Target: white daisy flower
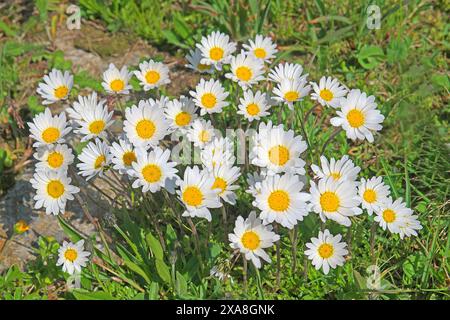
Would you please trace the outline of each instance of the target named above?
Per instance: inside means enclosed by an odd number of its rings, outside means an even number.
[[[134,73],[140,81],[142,87],[143,86],[144,92],[154,88],[157,88],[163,85],[168,84],[171,82],[169,78],[169,68],[164,64],[160,62],[156,62],[152,60],[148,61],[145,61],[139,64],[139,71],[134,71]]]
[[[213,171],[216,167],[221,166],[232,167],[236,162],[236,158],[234,155],[234,146],[230,139],[221,137],[215,137],[211,142],[207,143],[201,151],[201,160],[204,167],[210,171]]]
[[[103,80],[102,85],[106,92],[116,94],[128,94],[132,88],[128,83],[132,76],[132,72],[128,72],[127,66],[123,66],[120,71],[119,71],[115,65],[111,63],[108,68],[103,74]]]
[[[323,76],[320,80],[319,84],[311,82],[314,92],[310,95],[312,100],[316,100],[323,106],[329,106],[335,108],[335,109],[339,107],[340,99],[344,97],[347,93],[348,89],[343,85],[335,78]]]
[[[348,94],[346,98],[341,98],[340,101],[341,110],[337,110],[337,117],[332,118],[330,121],[333,126],[341,126],[346,132],[347,137],[353,141],[366,139],[370,142],[374,142],[373,132],[379,131],[383,128],[381,124],[385,118],[377,108],[374,95],[367,97],[366,93],[362,92],[358,89],[353,89]]]
[[[210,65],[214,65],[216,69],[221,70],[222,64],[228,64],[231,56],[235,52],[236,48],[236,43],[230,41],[230,39],[228,35],[218,32],[213,32],[206,37],[202,37],[200,44],[196,44],[196,46],[201,52],[203,56],[201,60],[202,64]]]
[[[359,166],[355,166],[352,160],[345,154],[342,158],[336,161],[334,158],[331,158],[329,162],[326,157],[322,156],[320,157],[321,163],[321,167],[313,164],[311,168],[315,174],[315,178],[321,178],[333,177],[335,181],[340,181],[345,180],[356,181],[357,176],[361,169]]]
[[[80,240],[75,244],[68,242],[64,241],[62,246],[58,250],[58,260],[56,264],[58,266],[62,265],[62,271],[71,274],[80,273],[82,267],[86,267],[86,264],[91,253],[87,251],[84,251],[84,240]]]
[[[373,177],[368,180],[362,178],[358,188],[358,193],[362,204],[362,208],[366,209],[369,215],[372,215],[373,212],[379,209],[382,204],[387,201],[387,199],[390,193],[389,186],[384,184],[381,177]]]
[[[186,209],[181,216],[198,217],[205,218],[210,222],[212,219],[209,208],[218,208],[222,206],[218,196],[219,190],[217,189],[212,189],[215,179],[208,171],[199,169],[197,165],[193,167],[187,167],[185,171],[183,180],[177,180],[177,184],[180,188],[177,193],[181,202],[185,205]]]
[[[307,81],[305,79],[299,80],[290,80],[286,79],[279,83],[273,90],[274,97],[272,98],[275,100],[286,104],[293,111],[293,104],[298,101],[302,100],[308,93],[311,89],[311,85],[307,85]]]
[[[197,119],[193,121],[191,126],[188,130],[186,135],[189,141],[193,142],[195,147],[204,148],[206,144],[210,142],[215,136],[215,130],[210,121],[207,121],[203,119]]]
[[[306,202],[310,200],[310,195],[301,191],[305,184],[299,180],[298,176],[289,174],[282,175],[267,176],[261,183],[261,188],[260,193],[256,194],[253,205],[257,207],[262,211],[260,215],[266,225],[275,221],[285,227],[291,229],[297,224],[297,221],[302,221],[304,217],[308,215],[308,208]]]
[[[236,202],[236,197],[235,190],[239,189],[239,185],[232,185],[236,182],[240,175],[240,168],[223,165],[217,165],[213,170],[214,182],[211,189],[217,189],[220,191],[218,195],[226,202],[235,206]]]
[[[285,64],[280,63],[280,64],[273,68],[270,72],[268,76],[270,80],[275,82],[279,84],[285,80],[302,82],[303,80],[306,81],[308,74],[302,75],[303,69],[302,65],[297,64],[283,63]]]
[[[247,179],[248,189],[245,191],[250,194],[254,197],[260,193],[261,193],[261,184],[265,177],[257,172],[252,172],[254,173],[248,173],[247,175]]]
[[[250,55],[265,62],[270,63],[273,58],[275,58],[275,54],[278,52],[277,45],[273,43],[272,38],[268,37],[264,37],[261,35],[256,35],[255,40],[249,39],[249,44],[243,44],[243,48],[247,50]]]
[[[36,189],[36,194],[33,198],[36,202],[34,207],[37,209],[44,207],[47,215],[53,214],[54,215],[65,212],[67,200],[73,200],[74,198],[73,194],[77,193],[81,190],[79,188],[70,184],[71,180],[64,171],[52,171],[39,171],[35,172],[30,182],[33,188]]]
[[[74,155],[72,154],[72,150],[66,145],[57,144],[50,148],[46,147],[38,149],[33,155],[39,161],[36,165],[36,171],[62,171],[67,172],[68,166],[73,163],[74,159]]]
[[[163,110],[155,105],[151,105],[148,101],[140,100],[138,106],[134,105],[132,107],[125,110],[124,130],[130,142],[137,147],[142,147],[147,148],[150,146],[154,146],[158,145],[159,141],[164,138],[164,136],[168,134],[169,123],[163,114]]]
[[[311,181],[310,194],[311,192],[311,202],[310,207],[317,213],[318,213],[322,221],[326,222],[326,219],[330,219],[342,225],[347,227],[351,225],[351,221],[348,217],[361,214],[362,210],[358,206],[360,205],[360,201],[357,195],[356,183],[349,180],[337,181],[332,177],[320,179],[317,185],[314,181]]]
[[[269,256],[264,250],[265,249],[273,246],[274,242],[279,241],[280,236],[274,233],[271,225],[263,225],[261,219],[257,218],[255,211],[252,211],[247,219],[244,220],[242,216],[238,216],[235,223],[234,233],[228,234],[231,248],[238,249],[244,255],[247,260],[251,260],[256,268],[261,268],[261,263],[260,258],[271,264],[271,260]]]
[[[142,187],[142,192],[149,192],[154,193],[158,191],[163,187],[173,192],[175,185],[175,180],[179,177],[175,174],[179,171],[175,168],[177,164],[176,162],[170,162],[169,160],[171,153],[169,149],[163,150],[156,146],[152,151],[148,152],[141,149],[137,151],[137,161],[132,163],[132,168],[129,172],[130,175],[136,178],[132,185],[133,188],[138,188]]]
[[[76,165],[80,171],[79,174],[86,178],[87,181],[97,175],[102,176],[103,174],[103,170],[110,164],[111,160],[110,148],[107,143],[102,141],[98,139],[95,139],[95,142],[89,142],[86,147],[84,147],[81,153],[78,157],[80,162]]]
[[[180,96],[180,100],[175,99],[167,103],[165,110],[165,114],[166,118],[170,121],[170,129],[174,131],[179,128],[183,133],[188,128],[197,117],[196,110],[197,112],[198,107],[194,104],[193,100],[184,96]]]
[[[119,139],[118,142],[113,142],[111,148],[110,146],[111,159],[114,169],[119,171],[122,175],[128,172],[128,170],[132,169],[132,164],[137,161],[136,151],[134,146],[126,139]]]
[[[150,97],[147,101],[152,107],[156,107],[161,109],[163,110],[166,108],[167,104],[170,100],[167,96],[161,95],[160,98],[155,99],[151,98]]]
[[[328,274],[331,267],[333,270],[338,266],[342,266],[345,261],[345,257],[348,253],[346,242],[341,242],[342,238],[340,234],[333,236],[326,228],[323,232],[319,231],[318,238],[311,238],[311,242],[306,244],[307,250],[305,250],[305,255],[307,255],[309,260],[311,260],[316,270],[323,269],[324,274]]]
[[[388,197],[386,201],[381,204],[375,211],[376,215],[374,219],[384,230],[388,229],[392,233],[400,235],[401,239],[413,235],[417,236],[416,230],[422,229],[421,223],[417,220],[417,216],[413,215],[413,211],[409,208],[405,206],[407,205],[402,201],[402,197],[393,202],[392,198]]]
[[[262,117],[265,117],[271,113],[267,112],[270,108],[271,104],[265,93],[258,91],[254,93],[250,90],[246,90],[248,91],[244,91],[244,97],[240,98],[240,102],[237,113],[242,115],[249,121],[258,120]]]
[[[108,112],[108,106],[104,104],[107,102],[103,99],[97,102],[97,95],[94,91],[92,94],[86,97],[78,96],[78,102],[74,102],[73,107],[66,110],[70,117],[79,127],[73,131],[85,136],[80,140],[83,142],[97,137],[102,138],[106,138],[107,134],[105,130],[113,124],[114,120],[112,120],[113,112],[114,111]]]
[[[45,105],[54,103],[58,101],[67,99],[68,96],[73,85],[73,76],[67,71],[64,72],[64,74],[59,70],[53,69],[49,74],[44,76],[43,81],[38,86],[37,93],[44,99],[42,103]]]
[[[203,57],[201,52],[199,48],[195,48],[195,50],[190,50],[188,55],[186,57],[187,61],[188,59],[189,64],[185,65],[186,67],[198,72],[203,73],[207,73],[211,74],[215,71],[213,65],[203,64],[202,65],[201,60]]]
[[[260,125],[259,131],[253,153],[255,156],[251,163],[260,167],[267,168],[269,176],[271,175],[284,172],[304,175],[305,171],[304,167],[305,163],[300,157],[303,152],[307,149],[306,143],[300,135],[294,136],[294,130],[284,131],[282,124],[272,128],[270,122],[270,127],[266,129],[264,125]]]
[[[225,74],[225,77],[230,79],[239,84],[244,90],[260,81],[264,79],[264,63],[260,60],[253,57],[242,52],[236,56],[231,56],[230,70],[231,72]]]
[[[190,94],[194,99],[195,104],[200,108],[200,113],[202,116],[206,114],[216,113],[220,113],[224,107],[225,107],[229,104],[226,100],[229,94],[225,90],[221,84],[218,80],[211,79],[208,81],[201,79],[199,83],[196,87],[195,91],[190,91]]]
[[[64,137],[71,131],[71,127],[67,126],[66,117],[65,113],[62,113],[53,117],[52,116],[50,109],[46,108],[44,112],[37,115],[33,118],[33,122],[28,122],[30,130],[31,136],[36,141],[33,145],[33,147],[50,147],[56,144],[60,144],[65,142]]]

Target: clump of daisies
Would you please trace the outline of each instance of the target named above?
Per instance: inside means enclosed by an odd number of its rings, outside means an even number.
[[[314,115],[304,112],[304,100],[311,99],[315,105],[333,113],[330,124],[344,131],[348,139],[373,143],[385,119],[378,107],[375,97],[357,89],[351,89],[332,76],[322,76],[317,83],[309,80],[309,75],[300,64],[284,62],[271,66],[278,52],[277,46],[270,37],[259,35],[240,46],[222,32],[214,32],[202,39],[188,54],[186,67],[202,75],[197,86],[185,90],[182,96],[169,98],[158,93],[171,81],[169,68],[166,64],[149,59],[132,68],[110,64],[103,74],[103,93],[93,92],[69,102],[70,91],[74,85],[72,74],[53,69],[36,89],[45,104],[61,103],[68,106],[63,113],[55,114],[48,108],[29,123],[30,133],[35,142],[36,172],[30,182],[35,190],[35,207],[53,215],[64,214],[68,202],[84,195],[76,183],[80,178],[94,184],[97,179],[106,179],[117,188],[135,189],[143,200],[149,195],[162,193],[173,210],[180,206],[178,216],[187,220],[193,226],[192,219],[223,219],[221,232],[227,234],[234,255],[240,254],[257,268],[262,268],[263,262],[271,263],[272,247],[281,245],[282,234],[302,231],[302,221],[309,215],[315,215],[323,226],[339,225],[349,229],[365,211],[383,229],[402,237],[415,236],[422,227],[417,217],[401,199],[393,199],[382,177],[359,177],[361,169],[347,154],[338,159],[319,153],[323,146],[311,145],[305,130],[295,130],[295,119]],[[325,274],[345,263],[348,250],[341,234],[332,235],[325,227],[305,245],[304,254],[317,270],[322,269]],[[75,244],[64,242],[60,249],[58,264],[69,273],[78,272],[86,265],[89,254],[82,241]],[[243,161],[235,142],[236,136],[223,136],[226,122],[247,126],[244,135],[251,132],[248,155]],[[193,145],[196,161],[186,163],[175,158],[174,135],[182,138],[184,144]],[[233,216],[242,202],[240,188],[252,197],[253,210],[247,214]],[[134,75],[149,98],[134,102],[130,81]],[[114,102],[128,95],[131,107],[114,109]],[[122,133],[110,131],[120,112],[123,122]],[[85,146],[75,158],[73,144],[82,141]],[[320,164],[306,162],[320,156]],[[282,111],[289,115],[287,121],[282,123]]]

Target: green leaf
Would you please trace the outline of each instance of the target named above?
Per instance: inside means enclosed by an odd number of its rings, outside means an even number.
[[[80,240],[84,239],[84,237],[76,230],[71,226],[59,215],[58,216],[58,220],[61,227],[64,231],[66,235],[68,235],[72,242],[76,243],[77,242]]]
[[[384,57],[384,53],[381,47],[375,46],[368,46],[366,45],[361,48],[357,55],[358,62],[360,63],[363,68],[368,69],[372,69],[376,67],[383,59]]]
[[[152,282],[149,277],[143,269],[139,266],[127,258],[125,258],[124,261],[125,265],[132,271],[136,273],[142,277],[147,283],[151,283]]]
[[[73,294],[77,300],[115,300],[115,298],[108,293],[103,291],[97,291],[91,292],[84,290],[80,289],[76,289],[72,291]]]
[[[177,271],[176,274],[176,290],[177,294],[181,296],[187,294],[187,282],[183,275]]]
[[[163,260],[157,259],[156,259],[155,263],[157,272],[160,277],[164,282],[169,283],[170,283],[171,279],[169,268],[164,262]]]
[[[163,260],[163,249],[159,241],[150,233],[149,232],[146,236],[146,240],[148,245],[152,251],[156,259]]]

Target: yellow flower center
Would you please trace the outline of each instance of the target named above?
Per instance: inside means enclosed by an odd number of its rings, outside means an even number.
[[[185,111],[178,113],[175,118],[175,121],[176,125],[181,127],[185,126],[189,124],[191,120],[191,115],[187,112],[183,112]]]
[[[199,134],[199,140],[204,143],[208,142],[210,139],[210,135],[208,131],[206,130],[202,130]]]
[[[127,166],[131,166],[131,164],[137,160],[137,158],[135,154],[135,152],[131,151],[127,151],[129,152],[125,152],[122,157],[123,163]]]
[[[265,58],[267,54],[265,50],[266,49],[261,48],[258,48],[254,49],[254,54],[257,58],[261,59]]]
[[[199,63],[197,67],[200,71],[205,71],[210,69],[211,67],[210,65]]]
[[[201,98],[202,105],[206,108],[213,108],[216,104],[217,101],[216,96],[210,93],[205,93]]]
[[[64,254],[65,259],[70,260],[68,261],[73,262],[77,259],[78,255],[77,251],[74,249],[70,249],[72,248],[68,249],[67,249]]]
[[[327,243],[324,243],[320,245],[318,249],[318,252],[321,258],[325,259],[329,258],[333,255],[334,249],[332,245]]]
[[[268,204],[271,209],[275,211],[279,211],[279,212],[287,210],[290,204],[290,200],[289,195],[286,191],[282,190],[276,190],[278,191],[274,191],[269,195],[268,200]]]
[[[251,103],[247,105],[246,109],[248,114],[252,116],[255,116],[259,114],[260,110],[260,109],[258,105],[254,103]]]
[[[150,183],[154,183],[160,181],[162,174],[162,172],[159,166],[153,164],[149,164],[142,169],[142,174],[145,180]]]
[[[294,91],[289,91],[284,94],[284,96],[285,100],[289,102],[292,102],[298,100],[299,96],[298,92]]]
[[[145,78],[148,84],[152,84],[152,85],[158,82],[160,78],[160,76],[159,72],[152,70],[151,70],[146,73]]]
[[[245,66],[241,66],[236,69],[236,74],[237,78],[243,81],[249,81],[252,77],[252,71],[249,67]]]
[[[322,208],[323,211],[330,212],[335,212],[339,208],[340,202],[339,198],[335,192],[325,191],[320,197],[320,204]]]
[[[396,215],[394,211],[390,209],[387,209],[383,211],[382,215],[385,222],[390,223],[394,222],[396,219]]]
[[[115,79],[110,83],[110,87],[113,91],[118,92],[123,90],[125,86],[125,84],[123,80],[119,79]]]
[[[276,165],[281,166],[282,166],[288,162],[290,158],[290,154],[289,149],[282,145],[278,145],[278,146],[273,147],[269,150],[268,154],[270,162],[271,162]]]
[[[107,158],[103,155],[99,155],[101,156],[98,156],[96,160],[95,159],[94,168],[97,169],[101,168],[106,159]]]
[[[219,61],[222,59],[224,54],[224,50],[222,48],[218,47],[213,47],[212,49],[211,47],[209,54],[210,52],[210,57],[212,60]]]
[[[61,167],[64,161],[64,157],[63,156],[60,152],[55,151],[48,154],[47,161],[49,166],[55,169]]]
[[[327,89],[323,89],[322,91],[321,89],[320,96],[323,100],[327,101],[327,102],[332,100],[334,96],[332,92],[331,91]]]
[[[253,231],[247,231],[242,235],[241,240],[242,244],[246,249],[253,250],[258,249],[261,241],[259,235]]]
[[[54,94],[56,98],[61,99],[65,98],[67,95],[69,91],[68,87],[64,85],[58,87],[54,90]]]
[[[60,136],[60,132],[58,128],[54,127],[49,127],[42,132],[42,139],[47,143],[52,143],[56,142],[59,138]]]
[[[105,126],[105,122],[102,120],[97,120],[92,122],[91,122],[89,126],[89,131],[93,134],[97,135],[101,133],[104,130]]]
[[[334,180],[339,180],[341,178],[341,174],[338,172],[334,172],[330,174],[332,175],[330,176],[332,176]]]
[[[227,188],[227,184],[226,180],[223,179],[219,177],[216,177],[214,184],[213,184],[211,189],[219,189],[221,190],[219,194],[220,195],[222,195],[226,189]]]
[[[58,180],[51,180],[47,185],[47,192],[52,198],[56,199],[60,197],[64,194],[65,189],[63,184]]]
[[[184,191],[182,195],[183,200],[187,205],[192,206],[200,206],[203,200],[203,195],[201,191],[198,187],[192,186],[188,186]]]
[[[363,125],[365,120],[364,114],[359,110],[358,109],[354,109],[350,111],[349,111],[347,115],[347,119],[349,123],[350,126],[354,128],[357,128]]]
[[[376,193],[375,191],[371,189],[366,189],[363,195],[364,200],[369,203],[372,203],[376,201],[377,197]]]
[[[138,136],[143,139],[150,139],[154,134],[156,130],[155,124],[151,121],[146,119],[142,119],[144,120],[139,121],[136,126],[136,131]]]

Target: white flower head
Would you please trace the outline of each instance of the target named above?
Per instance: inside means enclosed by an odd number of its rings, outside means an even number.
[[[45,105],[54,103],[58,101],[67,99],[68,96],[73,85],[73,76],[67,71],[64,72],[64,74],[59,70],[53,69],[49,74],[44,76],[43,81],[38,86],[37,93],[44,99],[42,103]]]
[[[215,137],[213,140],[205,145],[200,154],[202,163],[205,168],[212,172],[216,167],[223,166],[229,167],[233,166],[236,162],[236,158],[234,155],[234,145],[232,141],[228,138],[219,137]]]
[[[182,216],[197,217],[205,218],[210,222],[212,219],[209,209],[212,208],[218,208],[222,206],[218,196],[219,190],[212,188],[215,179],[214,179],[213,175],[206,170],[200,170],[197,165],[193,167],[187,167],[185,171],[183,180],[177,180],[177,185],[181,188],[177,192],[179,198],[186,208]]]
[[[210,121],[202,119],[197,119],[193,121],[191,126],[188,130],[186,135],[189,141],[193,142],[195,147],[204,148],[215,136],[215,130]]]
[[[206,81],[202,78],[197,86],[196,85],[195,91],[190,91],[190,94],[194,99],[195,104],[200,108],[200,113],[202,116],[206,114],[216,113],[220,113],[224,107],[225,107],[229,104],[226,100],[229,94],[224,88],[218,80],[211,79]]]
[[[114,165],[113,166],[114,169],[119,171],[119,173],[124,174],[128,172],[132,168],[132,164],[137,161],[136,148],[125,138],[117,140],[119,142],[113,142],[110,148],[111,160]]]
[[[234,184],[240,176],[240,168],[231,166],[223,165],[217,165],[213,170],[214,182],[211,189],[218,189],[219,191],[218,196],[226,202],[235,206],[236,202],[236,197],[235,190],[239,189],[239,186]]]
[[[362,210],[358,207],[360,203],[359,197],[357,195],[356,183],[349,180],[337,181],[332,177],[320,179],[317,185],[314,181],[311,181],[310,193],[311,195],[311,208],[317,213],[318,213],[322,221],[326,222],[326,219],[330,219],[342,225],[347,227],[351,225],[351,221],[349,217],[361,214]]]
[[[190,50],[188,55],[186,57],[189,63],[186,66],[186,67],[198,72],[203,73],[207,73],[212,74],[214,71],[214,67],[211,63],[210,65],[201,63],[201,61],[203,57],[201,52],[199,48],[195,48],[195,50]]]
[[[197,48],[201,51],[203,57],[200,62],[207,65],[214,65],[216,69],[221,70],[223,64],[228,64],[231,56],[236,50],[236,43],[230,41],[230,39],[228,35],[218,32],[213,32],[206,37],[202,37],[200,44],[196,44]]]
[[[144,91],[148,91],[148,90],[162,86],[170,83],[169,74],[169,69],[166,65],[161,62],[156,62],[152,60],[148,60],[150,61],[145,61],[139,64],[139,71],[134,71],[134,73],[140,82],[141,86],[143,86]]]
[[[323,106],[329,106],[335,109],[339,107],[341,97],[342,98],[348,93],[348,89],[339,82],[337,78],[327,77],[323,76],[320,80],[318,84],[314,82],[311,82],[314,91],[311,95],[311,100],[316,100]]]
[[[324,274],[328,274],[330,269],[330,268],[334,269],[338,266],[342,266],[345,261],[345,255],[348,255],[347,244],[341,241],[343,237],[339,234],[334,237],[326,228],[323,232],[319,231],[318,238],[311,238],[311,242],[306,244],[307,250],[305,250],[305,255],[307,255],[309,260],[312,260],[312,263],[317,271],[322,267]]]
[[[303,74],[302,76],[303,71],[303,67],[301,65],[297,64],[284,63],[280,63],[280,64],[273,68],[270,72],[268,76],[270,80],[275,82],[279,84],[286,80],[292,81],[297,81],[299,82],[306,81],[308,74]]]
[[[248,189],[245,191],[255,197],[260,193],[261,193],[261,184],[262,182],[265,178],[265,176],[257,172],[252,172],[254,173],[248,173],[247,175],[247,179]]]
[[[77,164],[77,168],[80,170],[79,174],[84,177],[86,177],[87,181],[97,175],[102,176],[105,168],[109,165],[111,161],[111,157],[110,148],[107,143],[102,141],[98,139],[95,139],[95,142],[89,142],[83,149],[81,153],[78,157],[80,162]]]
[[[373,177],[367,180],[362,178],[360,183],[358,187],[358,194],[360,198],[361,202],[363,208],[367,210],[368,214],[371,215],[374,211],[379,210],[380,206],[385,202],[389,196],[390,192],[389,186],[384,184],[381,177]]]
[[[264,79],[264,64],[261,60],[257,59],[250,55],[247,55],[244,51],[236,56],[232,56],[230,64],[230,72],[225,74],[225,78],[226,77],[238,83],[244,90],[260,81]]]
[[[62,113],[53,117],[51,113],[50,109],[46,108],[44,112],[37,115],[33,118],[33,122],[28,122],[30,130],[31,136],[36,141],[33,145],[33,147],[51,147],[55,144],[60,144],[65,142],[64,137],[71,131],[71,127],[67,124],[65,113]]]
[[[40,161],[36,165],[36,171],[62,171],[67,172],[68,166],[72,164],[74,160],[74,156],[71,149],[66,145],[55,144],[53,147],[46,147],[40,148],[33,154],[35,158]]]
[[[180,100],[175,99],[167,103],[165,109],[165,116],[169,121],[171,130],[174,131],[178,129],[184,133],[190,126],[197,117],[196,110],[197,112],[198,107],[194,104],[193,100],[184,96],[180,96]]]
[[[384,120],[384,117],[378,109],[374,96],[367,96],[366,93],[362,92],[358,89],[353,89],[348,94],[346,98],[341,98],[340,101],[341,110],[337,110],[337,117],[332,118],[330,121],[332,125],[337,127],[341,126],[346,132],[347,137],[353,141],[366,139],[370,142],[374,141],[373,132],[379,131],[383,128],[381,124]]]
[[[258,91],[254,93],[250,90],[246,90],[248,91],[244,91],[244,97],[240,99],[240,103],[238,107],[239,109],[237,113],[242,115],[249,121],[258,120],[262,117],[264,117],[270,114],[268,111],[271,107],[271,103],[265,93]]]
[[[274,96],[273,99],[280,102],[285,103],[293,111],[293,104],[303,99],[307,95],[311,89],[311,85],[309,85],[305,79],[297,80],[293,80],[285,79],[281,81],[283,82],[278,83],[277,87],[273,91]]]
[[[342,158],[336,161],[333,157],[328,161],[327,157],[322,156],[320,157],[321,163],[321,167],[313,164],[311,168],[315,174],[315,178],[323,178],[332,177],[336,181],[341,181],[345,180],[356,181],[361,168],[355,165],[351,159],[345,154]]]
[[[105,104],[106,100],[103,99],[97,102],[97,95],[95,91],[92,94],[86,97],[78,96],[78,102],[74,102],[73,107],[66,110],[70,117],[78,127],[73,131],[84,136],[81,140],[82,142],[87,141],[93,138],[106,138],[107,134],[106,130],[113,124],[114,120],[112,120],[113,112],[114,111],[108,112],[108,108]]]
[[[130,108],[125,109],[124,131],[129,140],[134,146],[146,148],[156,146],[164,136],[168,134],[169,122],[165,117],[162,109],[156,105],[152,105],[149,101],[140,100],[138,106],[134,105]]]
[[[81,190],[79,188],[70,184],[71,180],[63,170],[57,171],[36,171],[30,182],[33,188],[36,189],[36,194],[33,199],[36,201],[35,206],[35,210],[44,207],[47,215],[53,214],[54,215],[65,212],[67,200],[73,200],[74,198],[73,194],[77,193]]]
[[[62,270],[70,274],[80,273],[82,267],[86,267],[86,264],[91,253],[87,251],[84,251],[84,240],[81,240],[76,243],[68,242],[64,241],[62,246],[58,250],[58,260],[56,264],[58,266],[62,265]]]
[[[243,48],[247,50],[248,54],[260,60],[265,62],[270,63],[273,58],[275,58],[275,54],[278,52],[277,45],[273,42],[271,37],[264,37],[261,35],[256,35],[255,40],[249,38],[249,44],[243,44]]]
[[[128,94],[133,87],[128,83],[132,76],[132,72],[128,72],[127,66],[123,66],[119,72],[118,68],[115,65],[111,63],[108,68],[103,74],[103,80],[102,85],[106,92],[116,94]]]
[[[296,175],[286,174],[282,176],[278,175],[268,176],[261,182],[261,188],[259,193],[255,195],[255,200],[252,204],[257,207],[262,211],[260,215],[265,224],[276,222],[287,228],[291,229],[296,225],[298,221],[302,221],[304,217],[308,215],[308,210],[307,203],[310,199],[310,195],[301,191],[304,185]]]
[[[175,168],[178,163],[169,161],[171,153],[169,149],[163,150],[156,146],[152,151],[148,152],[142,149],[137,150],[137,161],[132,163],[132,169],[128,171],[130,175],[136,178],[132,185],[133,188],[138,188],[142,187],[142,192],[149,192],[154,193],[161,190],[161,186],[173,193],[175,185],[174,183],[178,178],[176,174],[179,171]]]
[[[273,246],[274,242],[279,241],[280,237],[272,231],[272,225],[263,225],[261,219],[256,217],[255,211],[252,211],[247,219],[244,220],[242,216],[240,216],[236,219],[234,231],[228,235],[231,247],[234,249],[238,249],[244,255],[247,260],[251,260],[256,268],[261,268],[261,259],[271,264],[271,260],[269,256],[264,250],[265,249]]]

